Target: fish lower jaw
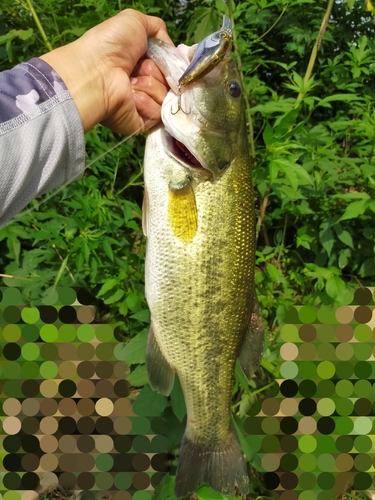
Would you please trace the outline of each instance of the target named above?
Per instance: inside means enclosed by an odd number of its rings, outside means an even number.
[[[185,144],[174,137],[165,130],[164,132],[165,136],[165,146],[167,154],[176,161],[186,168],[187,167],[191,171],[207,171],[201,163],[189,149]]]

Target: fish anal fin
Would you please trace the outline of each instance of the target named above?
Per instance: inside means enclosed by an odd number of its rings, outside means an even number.
[[[177,499],[185,497],[197,490],[202,484],[207,484],[216,491],[224,495],[234,495],[235,491],[235,486],[237,486],[243,496],[249,492],[249,479],[246,467],[245,459],[236,436],[232,428],[226,440],[220,441],[213,443],[202,443],[196,442],[184,435],[182,440],[179,457],[178,467],[176,472],[175,491],[175,495]]]
[[[146,367],[151,388],[167,396],[169,395],[173,388],[175,372],[169,364],[161,351],[156,339],[155,336],[152,323],[151,323],[147,341],[146,354]]]
[[[193,188],[189,182],[178,189],[171,186],[169,188],[168,211],[168,216],[170,225],[175,236],[184,242],[188,242],[192,240],[197,232],[198,220],[195,196]]]
[[[143,234],[147,237],[148,231],[147,224],[148,226],[149,207],[149,203],[148,192],[145,186],[143,201],[142,208],[142,226]]]
[[[238,358],[238,360],[247,378],[251,378],[256,370],[258,369],[263,355],[264,341],[264,333],[260,306],[256,297],[251,318],[249,327],[245,335]]]

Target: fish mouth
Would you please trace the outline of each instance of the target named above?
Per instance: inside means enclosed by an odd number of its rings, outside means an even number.
[[[165,135],[167,144],[167,150],[169,155],[179,162],[191,169],[198,170],[206,170],[201,163],[187,147],[187,146],[165,131]]]

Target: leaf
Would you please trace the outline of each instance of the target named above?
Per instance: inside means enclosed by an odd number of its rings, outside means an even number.
[[[33,33],[33,30],[34,29],[30,28],[26,30],[14,30],[14,29],[5,34],[0,36],[0,45],[6,43],[10,43],[14,38],[18,37],[22,40],[26,40],[31,37]]]
[[[211,33],[215,31],[216,27],[214,17],[214,10],[210,8],[211,9],[207,9],[206,14],[202,17],[200,21],[197,25],[194,36],[194,43],[198,43]]]
[[[109,257],[112,262],[114,261],[114,256],[113,251],[109,242],[105,239],[104,238],[103,243],[102,241],[104,251],[108,257]]]
[[[364,99],[354,94],[336,94],[334,95],[328,96],[323,99],[319,101],[318,106],[323,105],[327,103],[335,101],[350,102],[354,101],[363,100]]]
[[[322,223],[320,227],[323,228],[319,233],[320,241],[323,247],[329,256],[330,256],[334,245],[334,241],[335,241],[333,233],[328,223]]]
[[[129,309],[134,312],[134,313],[139,311],[141,307],[141,300],[138,294],[132,292],[128,294],[125,300],[126,300],[126,303]]]
[[[334,277],[329,278],[326,283],[326,292],[328,296],[336,300],[337,300],[341,298],[341,296],[346,295],[347,291],[347,288],[345,283],[342,279],[337,276],[332,276]]]
[[[348,193],[344,193],[332,194],[331,197],[334,198],[338,198],[346,200],[355,199],[368,199],[370,198],[368,194],[363,192],[352,192]]]
[[[167,402],[167,397],[152,390],[150,386],[146,385],[141,391],[136,398],[132,406],[133,412],[140,416],[145,416],[149,417],[154,416],[160,416],[163,412],[166,406]]]
[[[284,172],[290,183],[294,191],[297,191],[298,185],[298,178],[308,183],[313,183],[309,175],[305,169],[301,166],[291,160],[279,158],[273,161],[278,165],[280,170]]]
[[[369,207],[371,211],[375,213],[375,201],[371,201],[368,206],[368,209]]]
[[[122,316],[126,316],[128,312],[128,308],[124,299],[119,306],[119,311]]]
[[[171,405],[174,413],[180,422],[182,422],[186,414],[186,408],[185,401],[180,381],[177,374],[175,376],[174,385],[170,395],[171,399]]]
[[[235,372],[235,376],[236,380],[240,383],[243,390],[247,393],[249,397],[253,397],[251,391],[249,387],[249,383],[243,371],[241,366],[238,361],[236,361]]]
[[[279,170],[278,165],[276,161],[271,161],[269,165],[270,176],[270,180],[271,184],[275,181],[278,175]]]
[[[130,318],[135,319],[141,322],[145,323],[149,323],[150,321],[150,312],[148,309],[144,309],[137,312],[130,316]]]
[[[267,121],[265,128],[263,132],[263,140],[266,146],[272,144],[273,140],[273,130],[270,124]]]
[[[104,303],[107,304],[112,304],[118,301],[124,296],[125,292],[123,289],[118,289],[114,294],[104,300]]]
[[[349,261],[349,259],[351,255],[351,251],[347,248],[340,252],[340,253],[338,261],[339,268],[342,269],[346,267]]]
[[[250,447],[241,430],[241,427],[240,420],[236,417],[232,415],[232,419],[236,433],[239,439],[241,446],[242,450],[246,456],[247,460],[251,461],[253,457],[253,453]]]
[[[304,83],[303,79],[297,72],[293,71],[292,73],[293,77],[293,80],[295,83],[299,88],[302,92],[304,89]]]
[[[263,199],[264,197],[268,186],[266,182],[261,182],[256,186],[259,192]]]
[[[211,488],[208,486],[204,485],[202,486],[196,490],[195,495],[197,496],[198,500],[228,500],[228,497],[226,497],[215,491]]]
[[[340,217],[339,221],[352,219],[356,218],[361,215],[366,211],[367,207],[371,201],[370,200],[369,198],[364,198],[364,199],[350,203],[346,208],[344,214]]]
[[[127,379],[130,384],[135,387],[145,386],[148,382],[148,377],[146,367],[145,365],[138,365],[135,369],[135,370],[131,372]]]
[[[157,486],[152,500],[176,500],[174,493],[174,487],[175,477],[168,473],[163,476],[162,480]]]
[[[288,112],[280,121],[276,127],[275,132],[275,136],[280,137],[284,136],[294,124],[299,114],[300,110],[299,107]]]
[[[284,279],[284,278],[281,272],[272,264],[267,262],[266,265],[266,270],[273,282],[277,283],[281,283]]]
[[[131,339],[129,343],[124,346],[122,353],[122,360],[126,361],[129,365],[133,364],[144,363],[146,355],[146,349],[148,333],[148,329],[144,329],[132,339]]]
[[[83,35],[87,30],[85,27],[74,27],[76,28],[68,29],[64,30],[61,34],[61,36],[68,34],[72,34],[77,37],[79,37]]]
[[[118,280],[115,278],[111,278],[103,284],[98,293],[97,296],[98,297],[102,296],[110,290],[114,288],[114,287],[118,285]]]
[[[354,246],[352,236],[347,230],[343,230],[340,224],[337,224],[333,226],[333,227],[340,241],[354,250]]]
[[[229,15],[228,14],[228,8],[225,3],[221,0],[216,0],[215,2],[215,6],[217,10],[223,14]]]
[[[305,181],[308,183],[312,184],[312,180],[310,176],[306,170],[301,166],[296,163],[292,163],[289,165],[289,169],[293,170],[300,179]]]
[[[284,172],[292,187],[294,191],[297,191],[298,187],[298,179],[296,174],[292,169],[288,168],[289,169],[284,169]]]
[[[371,256],[371,258],[366,259],[361,266],[359,272],[359,276],[364,277],[366,277],[375,276],[375,258]]]
[[[26,30],[19,30],[17,31],[18,37],[22,40],[26,40],[30,38],[31,37],[33,33],[33,29],[31,28],[30,28]]]

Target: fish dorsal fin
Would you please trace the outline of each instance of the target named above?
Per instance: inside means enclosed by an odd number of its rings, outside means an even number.
[[[190,181],[180,188],[177,188],[171,185],[169,187],[168,212],[169,223],[175,236],[183,242],[190,242],[194,237],[197,231],[198,225],[198,219],[195,194]]]
[[[142,209],[142,228],[144,236],[148,237],[147,236],[148,231],[147,230],[149,211],[149,201],[147,188],[145,187],[143,200]]]
[[[251,378],[259,366],[263,355],[264,339],[264,334],[262,322],[262,318],[260,306],[257,298],[255,296],[255,301],[249,327],[245,335],[238,358],[238,360],[247,378]]]

